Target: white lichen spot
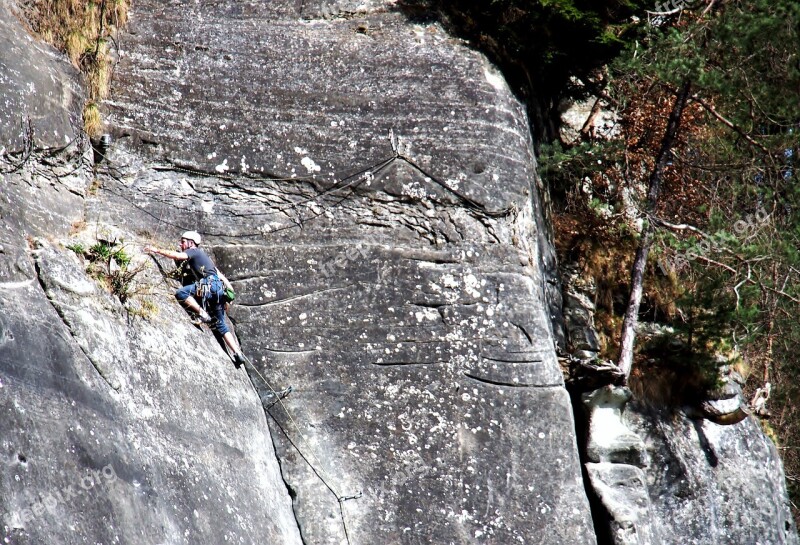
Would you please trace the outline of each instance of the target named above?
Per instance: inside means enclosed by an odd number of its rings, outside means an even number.
[[[206,213],[212,213],[215,205],[216,204],[212,201],[203,201],[202,200],[201,205],[202,210]]]
[[[226,158],[223,162],[215,167],[215,170],[220,173],[223,173],[229,170],[230,168],[227,164],[227,160]]]
[[[442,278],[442,285],[446,288],[455,289],[459,287],[459,281],[451,274],[445,274]]]
[[[321,170],[321,167],[314,162],[310,157],[306,156],[301,161],[301,163],[306,169],[309,173],[318,172]]]
[[[260,289],[261,293],[266,297],[270,298],[274,298],[276,295],[276,291],[272,289],[269,289],[267,285],[262,285]]]
[[[507,89],[505,81],[500,74],[493,70],[488,67],[484,68],[484,75],[488,83],[498,91],[504,91]]]
[[[435,309],[430,308],[426,308],[422,311],[415,312],[415,315],[417,322],[421,322],[426,319],[429,320],[435,320],[439,319],[440,315]]]
[[[477,279],[473,274],[468,274],[463,277],[466,292],[470,295],[474,297],[480,296],[480,290],[479,292],[480,283]]]
[[[426,193],[424,188],[417,182],[413,182],[411,183],[402,185],[401,194],[414,198],[420,199],[426,197]]]

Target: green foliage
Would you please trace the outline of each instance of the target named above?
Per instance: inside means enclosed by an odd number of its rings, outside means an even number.
[[[617,74],[630,75],[677,87],[686,80],[692,81],[693,92],[714,100],[717,110],[724,112],[725,117],[745,131],[760,135],[779,134],[794,126],[800,118],[800,103],[796,99],[800,83],[800,66],[798,62],[798,21],[800,17],[800,4],[791,0],[742,0],[720,3],[706,15],[685,13],[683,22],[658,26],[642,25],[637,30],[638,41],[628,44],[626,52],[615,61],[614,69]],[[779,137],[775,143],[767,139],[765,143],[781,145],[785,139]]]
[[[115,246],[105,241],[99,241],[91,247],[89,251],[90,255],[94,257],[93,261],[99,259],[107,260],[111,257],[112,253],[112,248]]]
[[[115,241],[99,240],[86,251],[82,243],[74,243],[66,246],[89,261],[87,271],[108,286],[109,291],[118,297],[122,303],[126,303],[134,293],[134,281],[137,275],[144,270],[144,265],[131,268],[131,257],[125,250],[124,246]]]
[[[72,251],[78,255],[82,257],[85,253],[85,249],[83,245],[79,242],[75,242],[66,246],[66,248]]]
[[[130,268],[126,266],[110,272],[107,278],[111,292],[119,297],[121,303],[126,303],[133,294],[133,283],[135,278],[143,269],[143,267],[134,268]]]
[[[112,258],[120,267],[125,268],[130,264],[131,258],[125,251],[123,247],[119,246],[116,242],[112,243],[107,241],[99,241],[89,249],[89,259],[92,261],[102,260],[108,263]]]
[[[640,198],[658,151],[676,90],[690,83],[690,98],[664,179],[661,202],[654,213],[673,225],[660,224],[653,258],[661,266],[649,268],[643,315],[662,302],[673,309],[660,313],[682,340],[681,360],[691,362],[696,376],[714,376],[719,355],[735,346],[746,356],[744,372],[749,393],[769,378],[776,385],[771,402],[784,416],[774,429],[787,445],[800,437],[799,380],[800,323],[796,320],[800,296],[800,186],[797,182],[798,133],[800,124],[800,3],[793,0],[737,0],[687,3],[684,9],[655,20],[647,15],[659,2],[631,0],[405,0],[403,4],[431,7],[500,66],[514,89],[527,101],[539,151],[540,171],[553,199],[559,251],[589,263],[603,263],[592,272],[599,286],[621,284],[618,269],[631,242],[630,225],[610,211],[630,210],[630,199]],[[621,138],[613,143],[593,141],[590,134],[578,145],[557,144],[560,100],[581,97],[587,93],[602,97],[619,114]],[[800,449],[785,451],[786,471],[800,473]],[[602,305],[609,313],[607,323],[617,324],[612,303]],[[599,299],[615,300],[620,292],[605,294],[598,288]],[[615,259],[598,259],[610,248]]]

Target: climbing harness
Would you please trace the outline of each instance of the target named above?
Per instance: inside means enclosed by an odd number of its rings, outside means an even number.
[[[210,275],[205,277],[196,283],[196,298],[202,302],[202,306],[205,310],[207,303],[215,302],[217,304],[223,304],[226,298],[224,282],[216,275]]]

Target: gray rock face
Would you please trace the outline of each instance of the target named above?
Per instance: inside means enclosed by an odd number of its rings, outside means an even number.
[[[607,387],[583,396],[588,415],[589,431],[586,449],[586,471],[604,517],[607,533],[598,540],[619,545],[696,545],[797,544],[798,540],[787,497],[779,456],[772,442],[765,436],[752,416],[733,425],[719,425],[707,420],[689,418],[676,411],[656,411],[631,400],[627,388]]]
[[[63,145],[62,135],[49,142],[37,132],[28,161],[0,155],[0,318],[0,532],[4,543],[21,544],[124,543],[136,544],[301,543],[289,499],[280,475],[264,413],[246,375],[226,364],[212,338],[193,329],[178,308],[169,304],[147,321],[135,316],[84,271],[85,264],[54,240],[66,241],[71,227],[81,231],[87,188],[92,180],[81,139],[62,151],[41,151],[41,146]],[[3,102],[25,96],[27,111],[36,112],[35,127],[57,127],[80,111],[80,105],[49,100],[45,96],[23,94],[16,79],[0,93]],[[22,28],[3,11],[0,30],[16,25],[8,43],[20,56],[13,66],[39,66],[41,49],[29,43]],[[73,70],[47,56],[54,65],[41,73],[58,88],[79,89]],[[139,287],[169,298],[161,277],[153,269],[140,275]],[[0,143],[9,151],[19,144],[15,134],[2,133]],[[93,241],[97,227],[82,229]]]
[[[604,463],[587,463],[587,473],[594,491],[608,514],[608,541],[617,545],[651,545],[663,542],[654,533],[652,521],[654,516],[647,491],[645,474],[641,468],[623,463]]]
[[[2,452],[4,457],[2,514],[6,537],[14,543],[78,543],[89,537],[95,542],[150,543],[217,543],[221,541],[301,543],[279,473],[263,413],[246,377],[221,361],[213,340],[194,331],[174,307],[149,320],[132,317],[88,275],[74,253],[43,244],[32,251],[38,276],[26,288],[2,291],[3,327],[13,338],[2,347],[3,383],[1,403],[3,414]]]
[[[173,237],[181,227],[198,226],[213,244],[217,260],[236,285],[240,302],[232,313],[246,350],[271,387],[293,385],[296,393],[268,410],[284,479],[293,492],[295,513],[305,543],[507,543],[511,542],[594,543],[594,538],[578,465],[570,405],[556,361],[544,294],[533,187],[535,163],[525,114],[493,67],[434,26],[411,25],[400,15],[373,5],[358,18],[301,19],[318,13],[312,7],[301,13],[275,2],[217,16],[222,6],[193,4],[183,7],[141,1],[133,18],[110,106],[112,129],[119,141],[111,164],[128,166],[104,187],[120,205],[96,210],[99,220],[142,229],[158,228]],[[146,214],[131,214],[124,200],[134,198]],[[346,177],[367,169],[367,176]]]
[[[84,267],[72,252],[41,242],[30,246],[19,231],[17,238],[5,236],[0,261],[4,273],[0,288],[0,448],[3,470],[0,477],[0,527],[7,543],[21,544],[102,542],[107,543],[217,543],[223,538],[246,543],[264,542],[299,543],[299,537],[280,476],[263,413],[246,377],[224,364],[213,341],[189,327],[177,309],[168,306],[150,321],[132,316],[92,278],[82,272]],[[6,176],[3,187],[25,186],[20,177]],[[143,284],[158,287],[162,281],[153,275]],[[13,200],[8,207],[19,210],[24,201]],[[65,232],[50,231],[47,236],[66,236]]]
[[[796,529],[791,516],[779,457],[774,445],[763,433],[755,419],[751,417],[731,426],[721,426],[706,420],[691,420],[680,415],[655,414],[634,406],[624,413],[628,426],[644,439],[650,458],[650,465],[646,470],[648,495],[651,502],[653,531],[661,537],[660,543],[701,545],[798,544]]]
[[[567,348],[570,354],[582,360],[595,360],[600,350],[600,345],[594,322],[596,286],[591,279],[584,279],[580,267],[574,264],[570,264],[563,267],[564,283],[563,310],[563,319],[567,337]]]
[[[411,24],[387,2],[136,2],[121,48],[106,120],[116,143],[94,173],[82,140],[63,150],[37,151],[21,166],[2,155],[3,197],[0,201],[0,422],[0,513],[5,540],[11,543],[252,544],[483,543],[595,544],[596,540],[580,468],[571,406],[555,356],[550,293],[558,291],[545,273],[554,267],[536,191],[535,159],[524,111],[490,63],[436,26]],[[196,229],[239,293],[230,318],[253,365],[237,371],[210,335],[191,326],[161,272],[170,264],[141,256],[143,244],[173,245],[182,230]],[[596,469],[629,537],[630,521],[649,520],[654,533],[674,515],[659,499],[648,468],[626,475],[601,447]],[[90,244],[114,232],[142,270],[131,283],[134,295],[123,305],[65,244]],[[761,490],[775,491],[781,471],[766,451],[751,462],[764,464]],[[49,101],[41,117],[45,125],[75,115],[80,105]],[[762,528],[784,516],[764,502],[750,526]],[[66,67],[53,77],[67,88],[78,86],[71,69]],[[621,426],[626,414],[613,399],[603,405]],[[647,482],[648,494],[626,497],[628,484]],[[289,384],[296,390],[280,402],[266,395]],[[141,314],[147,301],[157,302],[158,312]],[[15,98],[20,83],[3,92]]]
[[[9,0],[0,0],[0,68],[0,130],[0,153],[22,151],[26,146],[26,140],[33,139],[32,144],[37,147],[64,147],[78,137],[82,126],[81,111],[84,93],[76,72],[53,50],[30,37],[12,11],[14,6]]]

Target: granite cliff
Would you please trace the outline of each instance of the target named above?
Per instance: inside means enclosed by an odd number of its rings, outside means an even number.
[[[485,543],[797,543],[777,452],[752,419],[730,427],[615,405],[614,395],[593,397],[591,434],[610,443],[586,453],[556,356],[560,336],[560,289],[540,202],[533,143],[523,107],[488,60],[434,23],[412,22],[390,2],[137,2],[119,43],[111,97],[102,105],[112,147],[94,151],[79,127],[83,90],[79,74],[56,52],[28,37],[8,0],[0,3],[0,62],[2,199],[0,203],[0,430],[0,516],[6,543],[250,544]],[[196,229],[239,293],[230,318],[252,365],[237,370],[209,332],[195,328],[171,296],[170,263],[140,254],[147,242],[170,246],[185,229]],[[123,293],[106,281],[121,269],[109,260],[98,273],[77,249],[99,243],[123,247],[131,257]],[[288,384],[295,392],[278,404],[269,392]]]

